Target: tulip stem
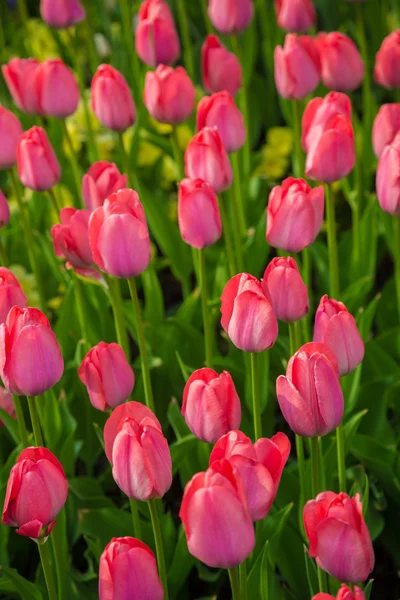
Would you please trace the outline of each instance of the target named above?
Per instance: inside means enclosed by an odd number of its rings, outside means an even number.
[[[247,569],[246,558],[239,566],[240,588],[240,594],[241,592],[240,600],[247,600],[248,596],[247,575]]]
[[[78,200],[76,205],[77,209],[82,207],[81,196],[81,175],[79,166],[76,157],[76,155],[71,137],[65,119],[62,119],[62,123],[64,136],[69,150],[69,156],[67,156],[67,160],[70,160],[72,169],[76,192]]]
[[[344,438],[343,425],[344,424],[340,423],[336,430],[337,453],[338,469],[339,487],[340,491],[346,493],[347,490],[346,481],[345,451]]]
[[[37,409],[36,398],[35,396],[27,396],[27,398],[31,420],[33,431],[35,443],[36,446],[44,446],[39,417]]]
[[[233,234],[236,252],[236,256],[237,266],[240,273],[244,271],[243,257],[242,236],[239,213],[235,194],[235,190],[233,186],[230,189],[231,198],[230,199],[230,203],[231,213],[233,225]]]
[[[169,595],[168,592],[167,575],[165,563],[163,542],[162,537],[159,517],[157,504],[155,499],[151,498],[148,502],[154,537],[156,549],[158,566],[160,578],[163,586],[164,592],[164,600],[168,600]]]
[[[259,380],[258,365],[258,358],[257,353],[250,353],[251,361],[251,372],[252,386],[253,408],[253,416],[254,424],[255,442],[262,437],[262,425],[261,421],[260,398]]]
[[[48,547],[46,542],[44,543],[39,543],[38,545],[41,562],[49,597],[49,600],[57,600],[58,596],[53,576],[52,568],[51,567]]]
[[[86,352],[90,345],[89,340],[89,336],[86,321],[81,283],[76,273],[73,271],[74,286],[76,302],[76,306],[81,333],[83,338],[83,344],[85,352]]]
[[[240,164],[238,158],[238,152],[231,153],[231,160],[233,172],[233,179],[234,197],[236,205],[236,209],[238,216],[240,227],[240,232],[243,237],[247,232],[245,204],[243,196],[243,193],[241,181]]]
[[[45,311],[46,303],[43,285],[40,273],[40,269],[34,245],[34,240],[32,230],[30,226],[30,222],[27,217],[23,200],[20,191],[19,184],[13,169],[9,169],[10,177],[14,193],[18,206],[23,229],[25,234],[27,251],[30,264],[35,277],[35,278],[40,300],[40,308]]]
[[[232,600],[241,600],[240,588],[240,584],[239,579],[237,567],[233,567],[233,568],[228,569],[228,572],[231,586],[232,594]]]
[[[235,255],[233,250],[233,246],[231,234],[224,201],[223,195],[222,194],[218,196],[220,213],[222,222],[223,232],[224,237],[227,256],[229,268],[229,274],[232,278],[237,272],[235,259]]]
[[[318,437],[314,437],[310,439],[311,443],[311,454],[312,476],[312,496],[314,499],[318,495],[320,488],[319,465],[319,450]]]
[[[292,100],[293,125],[294,143],[293,166],[293,171],[296,177],[304,177],[304,156],[301,144],[301,106],[299,100]]]
[[[213,34],[214,30],[209,18],[208,15],[207,0],[201,0],[201,6],[203,14],[204,20],[206,26],[207,34]]]
[[[115,278],[103,274],[108,286],[109,294],[113,312],[114,320],[118,343],[123,349],[129,363],[131,360],[131,355],[129,341],[126,329],[123,305],[119,281]]]
[[[48,189],[48,194],[52,203],[56,216],[56,219],[59,224],[60,220],[60,210],[57,198],[53,188]]]
[[[326,212],[327,216],[327,226],[328,248],[329,256],[330,278],[330,294],[332,298],[339,300],[340,292],[338,254],[336,224],[335,209],[333,192],[331,184],[326,184],[325,187]]]
[[[177,0],[177,10],[180,29],[183,42],[184,52],[184,60],[187,71],[192,81],[194,80],[195,72],[193,54],[192,46],[192,42],[190,36],[189,25],[188,27],[189,21],[188,17],[185,4],[187,0]]]
[[[20,441],[25,449],[29,444],[28,437],[28,433],[26,427],[24,415],[21,403],[20,397],[16,395],[13,395],[13,398],[19,433]]]
[[[246,80],[246,76],[244,66],[244,61],[238,37],[232,34],[231,39],[232,47],[234,52],[237,56],[243,71],[243,77],[242,86],[239,92],[240,105],[244,120],[246,132],[246,137],[242,150],[243,170],[244,180],[247,184],[250,175],[251,163],[250,127],[248,104],[248,92]]]
[[[303,335],[305,343],[309,341],[311,337],[310,332],[310,317],[312,313],[312,304],[313,296],[311,288],[312,283],[311,278],[311,270],[310,251],[308,247],[305,247],[302,252],[302,274],[303,280],[306,286],[309,291],[308,295],[309,301],[309,310],[307,314],[302,320],[303,328]]]
[[[123,137],[123,133],[119,130],[118,135],[118,136],[121,153],[123,164],[123,168],[126,174],[128,179],[128,183],[131,188],[133,188],[133,182],[132,180],[130,166],[129,162],[129,158],[125,148]]]
[[[394,217],[394,250],[393,257],[394,255],[395,277],[395,283],[396,289],[399,317],[400,319],[400,217]]]
[[[137,503],[136,501],[130,498],[129,500],[132,519],[133,525],[133,529],[134,535],[137,539],[141,540],[142,538],[142,531],[140,518]]]
[[[203,322],[205,345],[205,360],[207,368],[212,368],[213,348],[212,330],[211,325],[208,304],[208,297],[206,271],[205,248],[198,250],[199,278],[199,284],[201,295]]]
[[[0,238],[0,256],[1,264],[2,266],[7,267],[8,265],[7,255],[6,250],[4,246],[3,242]]]
[[[136,281],[134,277],[127,280],[129,286],[136,322],[137,339],[140,353],[143,379],[146,404],[155,414],[155,409],[153,397],[150,373],[146,342],[140,304],[137,292]]]

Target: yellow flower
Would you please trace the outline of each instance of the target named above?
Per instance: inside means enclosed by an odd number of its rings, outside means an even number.
[[[163,152],[160,148],[144,140],[140,141],[138,156],[138,167],[147,167],[151,166],[162,156]]]
[[[292,151],[293,147],[293,135],[292,130],[286,127],[273,127],[268,130],[266,139],[267,141],[267,146],[280,155],[285,157],[289,155]]]
[[[273,180],[281,179],[285,174],[289,166],[289,160],[285,157],[277,153],[276,150],[265,145],[262,151],[262,160],[260,165],[256,169],[254,173],[257,176]]]
[[[47,25],[45,25],[43,21],[39,19],[29,19],[27,23],[28,36],[32,49],[33,54],[38,60],[42,61],[48,58],[58,56],[58,50],[57,45]]]

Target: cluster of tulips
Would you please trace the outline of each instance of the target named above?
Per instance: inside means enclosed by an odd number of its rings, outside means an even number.
[[[293,102],[295,145],[294,175],[272,189],[266,209],[266,242],[278,251],[260,279],[244,271],[243,240],[248,228],[248,210],[243,183],[249,176],[248,110],[240,60],[213,34],[208,35],[201,50],[201,71],[205,95],[197,105],[196,130],[181,157],[177,212],[181,238],[193,248],[194,270],[202,298],[205,363],[186,380],[181,410],[189,430],[201,441],[213,445],[207,470],[194,475],[184,489],[179,512],[190,553],[209,567],[228,569],[234,599],[257,598],[247,586],[246,561],[257,543],[254,523],[266,518],[274,501],[292,444],[282,431],[267,439],[262,432],[259,354],[270,349],[278,338],[278,321],[289,324],[291,354],[285,373],[276,378],[276,395],[283,418],[295,436],[300,478],[301,523],[310,556],[317,563],[319,590],[313,600],[331,600],[327,574],[341,583],[335,600],[366,600],[363,585],[374,568],[374,553],[359,494],[348,496],[343,429],[344,400],[340,378],[357,369],[364,357],[364,344],[355,320],[340,299],[334,183],[347,177],[356,163],[356,147],[349,93],[360,86],[365,75],[363,60],[354,42],[341,32],[297,36],[316,25],[316,13],[311,0],[275,0],[278,26],[290,32],[274,54],[276,88],[281,97]],[[81,180],[76,158],[72,158],[76,187],[76,205],[62,208],[54,188],[61,180],[61,166],[45,131],[46,118],[60,118],[68,146],[74,148],[64,119],[76,113],[83,83],[59,58],[41,62],[33,58],[14,58],[1,68],[15,107],[43,123],[24,132],[16,115],[0,106],[0,168],[8,170],[19,208],[29,258],[39,291],[41,309],[27,306],[27,299],[16,277],[5,265],[0,268],[0,375],[5,388],[0,395],[0,407],[17,419],[23,449],[9,476],[2,521],[38,543],[50,599],[58,598],[47,548],[55,520],[67,500],[68,484],[61,462],[45,447],[46,435],[38,413],[39,397],[60,382],[65,368],[61,350],[45,314],[46,306],[34,237],[21,194],[21,184],[32,191],[49,193],[57,223],[50,229],[55,252],[75,282],[77,307],[85,281],[95,280],[110,296],[118,343],[99,343],[90,349],[84,313],[78,309],[85,353],[78,374],[95,409],[109,413],[104,429],[104,448],[116,484],[129,499],[136,537],[112,538],[100,558],[99,595],[101,600],[156,600],[168,597],[168,584],[157,501],[171,488],[173,471],[169,445],[156,414],[144,324],[136,280],[151,264],[152,252],[139,171],[132,169],[122,133],[133,125],[138,129],[144,106],[154,120],[174,127],[192,118],[197,103],[194,82],[183,66],[173,67],[180,54],[180,42],[170,8],[164,0],[145,0],[140,6],[131,50],[149,67],[142,91],[137,80],[134,95],[123,75],[110,64],[99,65],[91,82],[91,109],[102,126],[117,133],[125,172],[109,161],[96,161]],[[227,339],[245,354],[244,359],[252,385],[254,442],[240,430],[242,405],[230,372],[215,372],[216,330],[210,314],[206,281],[207,249],[224,237],[229,278],[221,295],[221,327]],[[400,215],[400,103],[382,106],[371,129],[375,154],[378,158],[377,195],[382,209],[397,219]],[[308,251],[320,232],[326,210],[331,288],[320,301],[310,333],[310,275]],[[251,0],[208,0],[208,16],[214,29],[224,35],[239,36],[250,24],[255,9]],[[130,400],[135,383],[130,344],[122,310],[119,280],[127,280],[132,300],[146,404]],[[384,39],[374,67],[375,81],[387,88],[400,88],[400,35],[397,30]],[[85,19],[85,11],[78,0],[40,0],[41,17],[51,28],[69,28]],[[339,487],[337,493],[322,488],[321,437],[336,431]],[[137,501],[148,503],[157,557],[141,539],[141,523]],[[301,102],[322,83],[332,92],[310,100],[301,116]],[[11,215],[5,196],[0,193],[0,225],[6,228]],[[306,494],[305,454],[312,460],[312,500]],[[35,446],[27,432],[21,397],[27,396]],[[224,191],[233,188],[232,203],[228,208]]]

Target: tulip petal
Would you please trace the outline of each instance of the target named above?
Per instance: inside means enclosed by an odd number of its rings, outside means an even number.
[[[293,431],[298,435],[309,437],[317,436],[316,427],[312,411],[299,392],[289,380],[282,375],[278,377],[276,384],[276,391],[279,405],[285,419]]]

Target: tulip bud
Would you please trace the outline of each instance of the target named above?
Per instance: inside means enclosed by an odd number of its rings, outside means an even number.
[[[15,305],[9,312],[5,321],[0,326],[0,376],[5,386],[12,394],[30,396],[37,396],[52,388],[62,377],[64,364],[60,348],[55,335],[46,316],[39,310],[35,308],[21,308]]]
[[[246,129],[244,123],[243,115],[237,107],[231,95],[227,91],[215,93],[211,96],[206,96],[199,102],[197,110],[197,129],[198,131],[206,127],[216,127],[226,150],[229,153],[238,151],[243,145],[246,138]]]
[[[136,119],[136,111],[132,95],[126,80],[120,72],[110,65],[103,64],[99,66],[92,80],[91,87],[91,105],[94,113],[103,126],[116,131],[122,131],[133,125]]]
[[[228,35],[241,33],[248,27],[252,19],[254,11],[254,6],[252,0],[208,0],[208,14],[211,22],[216,29],[221,33]]]
[[[150,241],[145,214],[137,193],[130,189],[122,189],[112,194],[105,200],[104,204],[95,210],[92,214],[89,221],[89,242],[95,264],[104,272],[115,277],[124,278],[131,278],[143,272],[150,262]]]
[[[86,13],[79,0],[41,0],[40,5],[40,12],[42,19],[51,27],[56,28],[68,28],[85,19]]]
[[[288,31],[301,32],[311,28],[315,26],[317,18],[315,9],[312,0],[275,0],[275,7],[278,25],[282,28]]]
[[[295,260],[291,257],[285,258],[276,257],[270,262],[265,271],[262,284],[265,295],[271,299],[272,306],[278,320],[289,322],[294,322],[303,318],[309,311],[309,303],[307,287],[303,281]]]
[[[215,460],[227,459],[238,471],[242,479],[252,521],[258,521],[266,517],[276,496],[282,473],[290,452],[290,441],[284,433],[278,433],[271,438],[261,438],[253,445],[248,437],[240,431],[232,431],[219,439],[211,453],[209,463],[211,467]]]
[[[185,172],[187,176],[192,179],[204,179],[213,189],[217,194],[227,189],[231,186],[233,178],[232,168],[227,154],[219,134],[216,128],[209,127],[205,127],[193,137],[186,148],[184,159],[185,163]]]
[[[271,190],[267,210],[267,217],[266,240],[272,246],[288,252],[299,252],[314,242],[322,226],[324,210],[324,191],[323,186],[312,188],[302,179],[296,179],[289,177],[283,181],[281,186],[276,186]]]
[[[100,558],[99,577],[99,600],[125,600],[132,599],[162,600],[164,596],[164,591],[158,575],[156,560],[153,553],[148,546],[139,540],[131,537],[112,538],[110,543],[106,546]]]
[[[130,498],[147,502],[150,498],[161,498],[170,488],[172,481],[172,470],[171,457],[168,443],[162,432],[161,426],[158,420],[149,408],[137,402],[129,402],[116,407],[104,426],[104,434],[105,450],[108,459],[111,463],[113,476],[120,489]]]
[[[16,463],[11,470],[7,485],[2,517],[2,524],[18,528],[15,533],[35,539],[43,540],[49,535],[55,524],[55,519],[65,504],[68,493],[68,486],[63,467],[54,455],[47,449],[43,447],[30,447],[23,450]]]
[[[261,352],[269,348],[275,343],[278,333],[278,324],[269,298],[265,294],[262,288],[261,282],[251,275],[244,273],[232,277],[224,288],[221,298],[221,325],[235,346],[246,352]]]
[[[378,201],[382,209],[386,212],[396,217],[400,216],[400,180],[399,175],[400,153],[400,131],[391,143],[385,147],[379,159],[376,175],[376,188]]]
[[[170,8],[165,0],[145,0],[140,7],[138,17],[138,23],[135,36],[135,42],[136,52],[143,62],[154,68],[161,64],[171,64],[175,62],[179,56],[180,52],[180,45],[173,18]]]
[[[26,187],[36,191],[45,191],[50,189],[59,182],[61,175],[61,169],[58,160],[45,131],[40,127],[35,126],[23,133],[20,139],[17,149],[17,162],[18,174],[21,181]]]
[[[40,64],[36,59],[30,58],[26,59],[14,58],[2,66],[3,75],[9,91],[16,106],[22,111],[28,114],[40,114],[38,97],[36,87],[36,78],[37,70]]]
[[[210,185],[201,179],[190,179],[186,178],[179,183],[178,202],[178,219],[180,232],[184,241],[195,248],[205,248],[215,243],[221,237],[222,231],[222,227],[221,220],[217,198],[214,191]]]
[[[1,190],[0,191],[0,228],[1,228],[7,225],[9,221],[10,215],[10,211],[8,203],[6,198]]]
[[[0,409],[6,412],[10,416],[14,419],[16,419],[16,415],[14,402],[11,393],[4,388],[0,387]],[[0,426],[1,428],[4,424],[0,417]]]
[[[59,59],[49,59],[40,64],[36,72],[36,89],[38,97],[38,103],[40,114],[47,116],[59,118],[65,118],[75,113],[78,107],[80,94],[78,84],[72,71]]]
[[[274,66],[275,80],[278,92],[283,98],[300,100],[312,92],[318,85],[320,81],[320,70],[321,68],[318,47],[316,42],[311,36],[301,36],[299,37],[295,34],[287,34],[285,38],[285,42],[283,47],[277,46],[274,53]]]
[[[200,440],[213,444],[223,435],[240,426],[241,416],[241,405],[231,376],[227,371],[223,371],[220,376],[216,371],[209,368],[203,368],[194,372],[187,381],[183,393],[182,413],[189,428]]]
[[[276,383],[276,391],[282,414],[294,433],[307,437],[312,437],[324,435],[337,428],[341,421],[344,409],[343,393],[340,384],[337,360],[334,354],[326,344],[320,343],[306,343],[290,358],[285,375],[278,376]]]
[[[107,344],[104,342],[100,342],[90,350],[83,360],[79,368],[78,373],[82,382],[87,388],[90,400],[92,404],[96,409],[104,411],[112,409],[126,401],[131,394],[134,386],[134,373],[128,362],[125,354],[122,348],[116,343]]]
[[[17,117],[10,111],[0,105],[0,135],[1,139],[0,152],[0,169],[10,169],[16,162],[16,155],[18,143],[23,131],[21,124]]]
[[[327,121],[333,116],[337,114],[343,114],[351,121],[352,109],[350,99],[346,94],[338,92],[330,92],[323,98],[318,97],[311,100],[307,105],[302,117],[302,145],[304,150],[308,152],[313,143],[314,134],[313,129],[317,127],[324,127]]]
[[[392,143],[396,135],[400,130],[400,103],[386,104],[381,106],[374,122],[372,134],[373,146],[375,155],[379,158],[386,146]]]
[[[337,359],[340,375],[346,375],[355,369],[362,361],[364,354],[364,344],[357,328],[356,322],[343,303],[332,299],[329,300],[326,294],[321,299],[315,318],[314,333],[314,342],[323,342],[333,351]]]
[[[213,35],[208,35],[202,47],[201,56],[201,61],[203,85],[206,91],[212,93],[226,91],[234,97],[242,85],[242,69],[239,61],[235,54],[228,51],[220,42],[217,36]]]
[[[357,586],[354,586],[354,593],[346,584],[342,584],[336,596],[336,600],[366,600],[365,595],[362,589]],[[334,596],[326,593],[319,593],[314,596],[312,600],[335,600]]]
[[[389,89],[400,88],[400,72],[397,65],[399,64],[400,58],[400,30],[396,30],[391,33],[384,39],[378,52],[376,55],[374,74],[374,78],[377,84]]]
[[[193,84],[186,71],[183,67],[174,68],[163,65],[159,65],[155,71],[148,71],[146,75],[144,94],[144,103],[150,114],[153,118],[160,122],[176,125],[184,121],[189,118],[193,111],[195,103],[195,89]]]
[[[10,310],[14,306],[18,306],[24,309],[27,305],[27,299],[17,279],[11,271],[4,267],[0,267],[0,324],[4,323]]]
[[[374,566],[374,553],[369,532],[363,517],[359,494],[352,498],[346,494],[327,491],[318,495],[316,499],[308,501],[304,508],[303,517],[306,534],[309,540],[309,553],[311,557],[316,559],[318,566],[340,581],[354,582],[353,583],[365,581]]]
[[[85,205],[88,210],[93,210],[103,205],[105,199],[113,193],[118,191],[119,189],[126,188],[127,182],[127,176],[121,174],[118,168],[114,163],[110,163],[106,161],[100,161],[93,164],[89,169],[87,174],[85,174],[82,180],[82,194]]]
[[[51,229],[52,238],[56,256],[64,258],[74,267],[78,269],[85,269],[93,266],[93,259],[88,237],[88,225],[91,212],[88,210],[78,210],[74,208],[62,208],[60,214],[61,224],[54,225]]]
[[[321,64],[321,74],[323,83],[327,88],[344,92],[349,91],[353,91],[361,85],[364,74],[364,65],[358,49],[356,45],[349,37],[342,33],[338,32],[332,32],[328,34],[322,33],[318,35],[318,42]]]
[[[221,568],[231,568],[240,564],[247,558],[254,548],[255,541],[254,530],[247,504],[246,497],[242,481],[238,472],[227,460],[216,461],[204,472],[196,474],[189,482],[185,488],[179,515],[185,531],[189,552],[210,567]]]

